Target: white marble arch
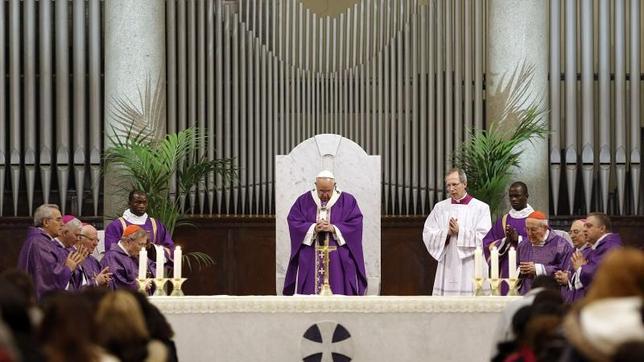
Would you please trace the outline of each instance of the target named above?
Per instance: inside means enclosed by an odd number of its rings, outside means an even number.
[[[334,134],[320,134],[303,141],[287,155],[276,155],[276,186],[276,284],[277,294],[281,296],[290,253],[290,242],[287,221],[288,212],[298,196],[314,188],[315,177],[323,168],[334,172],[338,188],[355,196],[363,215],[363,245],[368,283],[367,295],[377,295],[380,288],[381,260],[381,156],[369,156],[360,145],[347,138]]]

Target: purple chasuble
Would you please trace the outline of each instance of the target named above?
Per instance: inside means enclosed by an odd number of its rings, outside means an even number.
[[[518,245],[518,262],[532,262],[543,265],[546,275],[553,276],[556,270],[565,270],[567,257],[570,253],[572,248],[567,240],[550,230],[548,236],[542,246],[535,246],[527,239]],[[520,273],[521,283],[519,293],[522,295],[526,294],[531,288],[532,280],[533,276],[526,276]]]
[[[336,250],[330,251],[329,278],[331,288],[334,294],[354,295],[362,295],[366,292],[367,283],[362,244],[362,236],[363,218],[355,198],[346,192],[342,192],[335,203],[331,208],[331,218],[330,223],[339,229],[346,243],[342,246],[338,246],[333,237],[329,236],[330,246],[337,246]],[[316,223],[317,217],[317,206],[310,191],[297,198],[288,215],[288,222],[291,241],[291,253],[285,279],[283,295],[302,294],[315,294],[315,242],[324,243],[322,232],[311,246],[304,244],[303,241],[311,225]]]
[[[505,238],[505,232],[502,221],[502,217],[500,217],[486,235],[483,239],[483,251],[488,265],[490,261],[490,251],[491,245],[496,245],[499,250],[499,268],[500,278],[509,278],[508,259],[508,251],[511,246],[509,242],[502,242],[502,239]],[[506,220],[506,225],[510,225],[516,230],[518,235],[522,237],[522,242],[529,242],[525,228],[526,218],[522,218],[518,219],[514,218],[508,214]],[[506,283],[501,283],[501,295],[507,295],[508,287]]]
[[[138,257],[129,256],[116,242],[105,254],[101,262],[101,268],[109,267],[109,270],[112,274],[112,279],[108,286],[114,290],[121,288],[127,288],[137,290],[138,286],[136,280],[138,277]],[[147,272],[148,277],[154,276],[155,268],[156,264],[152,261],[148,259],[148,267]]]
[[[172,250],[174,249],[174,243],[169,232],[168,233],[165,227],[159,220],[155,219],[156,227],[156,233],[154,230],[153,224],[149,216],[146,220],[145,224],[139,226],[146,231],[151,242],[157,245],[161,245]],[[121,221],[122,219],[126,226],[133,224],[122,218],[117,218],[110,223],[105,229],[104,248],[106,252],[111,249],[111,245],[116,244],[122,238],[123,232],[123,227]],[[173,258],[170,252],[170,255],[166,254],[166,260]]]
[[[566,303],[571,304],[578,300],[582,299],[585,295],[586,291],[586,288],[576,289],[570,284],[569,286],[562,286],[562,294]],[[571,262],[571,258],[575,251],[580,249],[574,248],[566,258],[565,270],[569,272],[569,282],[575,272]],[[590,246],[587,246],[580,250],[582,254],[588,261],[589,254],[592,250]],[[568,287],[572,286],[572,288]]]
[[[619,234],[615,233],[606,234],[600,241],[598,245],[593,245],[587,255],[586,254],[587,263],[581,267],[581,273],[579,273],[579,280],[583,286],[583,288],[587,290],[590,285],[598,267],[606,253],[615,248],[623,246]]]
[[[39,228],[30,228],[27,238],[23,244],[19,257],[18,264],[18,268],[26,272],[31,276],[38,299],[42,298],[45,294],[54,291],[66,289],[71,280],[72,272],[65,264],[70,250],[60,245],[58,241],[54,240],[43,230]]]
[[[88,255],[78,267],[76,272],[78,272],[79,276],[78,280],[74,280],[71,287],[75,290],[79,290],[84,287],[91,286],[97,286],[95,279],[96,275],[103,269],[97,259],[91,255]]]

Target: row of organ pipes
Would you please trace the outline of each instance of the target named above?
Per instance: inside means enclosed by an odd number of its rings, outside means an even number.
[[[486,0],[361,0],[335,16],[319,16],[296,0],[207,0],[201,1],[170,0],[166,2],[167,60],[167,130],[173,132],[195,126],[206,133],[208,141],[197,151],[210,159],[231,158],[239,171],[238,179],[229,181],[211,175],[204,187],[195,189],[184,202],[193,213],[270,215],[274,213],[274,154],[286,154],[300,142],[318,133],[340,133],[383,158],[383,213],[391,215],[425,215],[444,195],[442,178],[453,150],[469,137],[467,130],[485,128]],[[32,213],[35,204],[50,201],[51,188],[57,185],[56,202],[81,214],[99,214],[104,121],[101,66],[101,14],[103,3],[99,0],[58,1],[0,0],[0,23],[8,23],[0,32],[0,69],[0,109],[0,212],[5,209],[5,190],[11,195],[13,215]],[[544,3],[550,10],[550,164],[552,212],[574,214],[597,210],[620,214],[637,214],[640,207],[641,6],[638,0],[554,0]],[[612,191],[618,207],[610,209]],[[584,195],[581,201],[574,199],[578,191]]]

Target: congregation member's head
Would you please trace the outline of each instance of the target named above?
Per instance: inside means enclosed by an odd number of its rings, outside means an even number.
[[[569,234],[573,244],[578,249],[582,247],[587,244],[587,238],[586,234],[584,230],[586,221],[585,219],[578,219],[573,222],[570,229]]]
[[[63,218],[63,225],[58,239],[67,247],[75,246],[78,242],[80,238],[82,224],[80,220],[75,217],[71,215],[65,215]]]
[[[528,197],[529,197],[527,185],[524,182],[519,181],[512,183],[508,191],[508,196],[511,206],[515,210],[520,211],[527,207]]]
[[[526,232],[531,243],[534,244],[539,244],[543,242],[545,238],[546,234],[548,230],[548,222],[547,218],[545,214],[539,211],[534,211],[527,217],[526,222]]]
[[[454,168],[449,170],[446,174],[445,179],[445,184],[447,192],[451,198],[455,200],[459,200],[463,198],[466,194],[467,182],[467,177],[465,173],[462,169]]]
[[[79,244],[87,249],[88,252],[91,253],[94,251],[98,244],[99,240],[97,235],[97,231],[91,224],[86,224],[82,226],[80,233],[80,239]]]
[[[173,340],[174,332],[171,326],[161,311],[153,304],[150,301],[146,295],[137,291],[126,289],[122,289],[122,291],[129,293],[136,299],[141,308],[149,335],[151,339],[159,341],[165,346],[169,355],[170,355],[168,361],[174,361],[178,360],[176,354],[176,346]]]
[[[589,213],[586,219],[584,232],[585,232],[588,243],[593,244],[599,240],[602,236],[610,232],[611,228],[610,218],[605,214],[599,212]]]
[[[317,174],[315,184],[317,193],[319,198],[321,202],[325,203],[329,201],[333,194],[334,189],[336,184],[334,176],[332,172],[325,170]]]
[[[130,256],[138,256],[141,248],[145,248],[147,241],[147,233],[140,226],[136,225],[128,225],[125,229],[122,237],[120,242],[122,246],[125,250]]]
[[[14,286],[22,295],[28,306],[31,307],[36,305],[36,297],[33,282],[30,275],[19,269],[12,268],[4,271],[0,274],[0,280],[4,280]]]
[[[54,238],[60,235],[62,224],[62,216],[58,206],[54,204],[43,204],[36,209],[34,213],[34,226],[40,228],[46,232],[50,237]]]
[[[96,329],[91,307],[85,299],[73,294],[64,292],[51,295],[43,302],[44,316],[39,332],[39,337],[46,360],[51,361],[99,361],[100,352],[95,343],[96,339]]]
[[[149,333],[146,327],[142,311],[136,300],[131,294],[120,290],[106,294],[100,302],[96,316],[97,323],[100,327],[99,332],[99,343],[110,353],[121,360],[126,361],[145,361],[148,354],[147,345],[149,341]]]
[[[134,190],[129,193],[128,199],[128,203],[130,212],[137,216],[142,216],[147,213],[147,209],[148,201],[146,193],[143,191],[138,190]]]

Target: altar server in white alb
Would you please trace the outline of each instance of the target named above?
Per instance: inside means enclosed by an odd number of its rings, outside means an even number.
[[[429,252],[438,262],[432,295],[459,296],[467,296],[473,294],[474,260],[474,252],[477,247],[482,247],[482,240],[491,227],[491,220],[489,206],[485,203],[474,198],[466,193],[467,179],[463,170],[457,169],[450,169],[445,178],[446,188],[450,197],[436,204],[425,222],[423,233],[423,240]],[[487,264],[482,262],[482,274],[487,276]]]

